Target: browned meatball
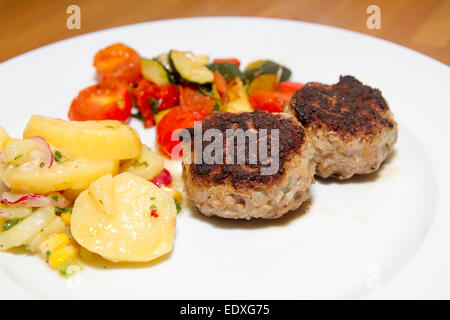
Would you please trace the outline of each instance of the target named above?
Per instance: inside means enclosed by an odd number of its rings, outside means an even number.
[[[254,112],[238,113],[214,113],[202,121],[202,131],[213,128],[223,133],[223,164],[209,164],[201,163],[183,164],[183,174],[187,193],[190,199],[200,212],[208,216],[214,215],[226,218],[242,219],[261,218],[274,219],[279,217],[291,210],[297,209],[309,196],[308,188],[313,181],[314,171],[314,165],[311,161],[313,149],[303,127],[298,122],[294,117],[283,113],[273,114],[258,110]],[[279,129],[279,153],[273,155],[279,157],[278,168],[273,174],[267,175],[261,174],[263,168],[267,168],[273,164],[265,162],[261,157],[256,163],[250,164],[249,159],[250,151],[248,138],[243,144],[234,145],[234,156],[240,153],[246,154],[245,163],[241,164],[232,164],[226,163],[226,157],[230,155],[230,149],[226,147],[226,129],[233,129],[252,130],[257,133],[258,142],[265,137],[259,134],[258,129],[268,129],[269,134],[266,136],[268,148],[268,155],[272,154],[271,144],[273,137],[270,130]],[[204,143],[201,149],[203,152],[208,144]]]
[[[352,76],[341,76],[339,82],[333,85],[327,85],[315,82],[309,83],[296,92],[289,104],[287,104],[285,111],[296,116],[299,121],[311,135],[315,149],[314,160],[317,164],[316,173],[321,177],[326,178],[332,176],[341,179],[348,179],[355,174],[366,174],[376,171],[391,151],[397,139],[398,133],[397,125],[387,104],[380,91],[364,85]]]

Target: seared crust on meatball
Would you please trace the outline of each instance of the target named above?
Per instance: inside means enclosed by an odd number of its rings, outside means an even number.
[[[345,179],[357,174],[366,174],[377,170],[381,164],[385,160],[397,139],[398,129],[387,104],[380,91],[364,85],[352,76],[341,76],[338,83],[333,85],[327,85],[315,82],[309,83],[295,93],[291,101],[286,107],[286,112],[293,114],[312,136],[316,150],[314,160],[317,164],[316,173],[323,178],[333,176],[339,179]]]
[[[294,119],[280,115],[272,115],[266,112],[258,110],[253,113],[243,113],[239,114],[229,113],[216,113],[203,121],[203,131],[214,128],[220,130],[225,135],[227,129],[241,129],[245,131],[249,129],[268,129],[268,140],[271,140],[270,130],[275,129],[280,129],[279,144],[279,170],[273,175],[261,175],[260,170],[264,165],[260,162],[253,164],[249,164],[249,146],[248,141],[243,145],[234,145],[234,164],[225,165],[219,164],[192,164],[190,169],[194,179],[201,183],[230,183],[234,188],[243,190],[261,185],[268,186],[278,182],[282,177],[285,169],[284,164],[294,156],[305,142],[305,131]],[[237,164],[237,154],[242,152],[246,155],[244,164]],[[223,148],[224,161],[227,154],[226,144],[224,139]],[[269,155],[271,151],[271,143],[267,144]],[[257,140],[258,142],[262,139],[258,134]]]
[[[238,113],[214,113],[202,121],[202,132],[211,129],[217,129],[222,133],[223,141],[223,164],[191,163],[183,163],[183,173],[187,194],[199,211],[208,216],[215,215],[226,218],[242,219],[261,218],[273,219],[299,207],[309,196],[308,186],[313,182],[314,166],[311,161],[313,149],[303,127],[298,122],[294,117],[284,114],[272,114],[258,110],[254,112]],[[267,154],[279,157],[278,170],[272,174],[268,175],[261,174],[262,168],[267,168],[272,164],[257,157],[257,163],[250,163],[250,156],[249,139],[245,139],[245,143],[232,145],[234,158],[231,164],[228,157],[232,154],[227,146],[226,133],[228,129],[250,130],[256,133],[257,143],[263,139],[267,139]],[[271,148],[272,137],[271,130],[279,129],[279,144],[278,153]],[[237,164],[237,154],[245,153],[245,163]],[[201,153],[212,142],[202,142]],[[267,136],[261,135],[259,129],[267,129]],[[195,148],[191,143],[192,157],[193,162],[195,155]]]

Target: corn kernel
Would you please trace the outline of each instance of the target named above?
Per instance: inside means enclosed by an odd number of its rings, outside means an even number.
[[[64,233],[62,233],[53,236],[46,240],[41,243],[39,247],[41,252],[44,256],[48,256],[53,253],[64,247],[69,246],[70,242],[68,235]]]
[[[167,187],[163,187],[162,190],[166,192],[169,195],[176,201],[181,202],[183,201],[183,196],[181,192],[176,189]]]
[[[70,225],[71,221],[71,213],[69,212],[65,212],[63,213],[62,213],[60,217],[61,219],[66,225]]]
[[[69,245],[56,251],[49,256],[49,263],[52,268],[57,269],[65,262],[70,259],[74,259],[77,255],[78,253],[78,249],[71,245]]]

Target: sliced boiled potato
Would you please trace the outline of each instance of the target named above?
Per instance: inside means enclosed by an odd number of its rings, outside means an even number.
[[[28,138],[39,135],[46,139],[49,144],[64,150],[70,157],[78,157],[99,160],[114,160],[131,159],[137,157],[141,152],[141,142],[138,133],[133,129],[127,125],[115,120],[89,121],[68,121],[57,119],[49,118],[37,115],[33,115],[27,125],[24,132],[23,137]]]
[[[4,164],[20,165],[26,162],[31,160],[31,155],[32,151],[36,149],[38,142],[32,139],[25,139],[23,140],[16,140],[9,143],[3,150],[1,157],[1,162]]]
[[[12,206],[0,203],[0,217],[5,218],[8,220],[21,219],[22,219],[32,214],[32,208],[18,205],[14,205]]]
[[[44,194],[56,191],[69,189],[80,190],[86,189],[91,183],[100,177],[107,174],[117,174],[119,165],[118,161],[98,161],[85,159],[66,160],[63,162],[55,162],[50,168],[32,167],[27,167],[26,163],[20,166],[7,165],[3,164],[0,165],[0,175],[9,188],[20,193],[35,193]]]
[[[30,239],[37,234],[43,229],[50,225],[52,222],[58,218],[55,214],[54,207],[45,207],[37,210],[31,215],[26,218],[10,229],[6,231],[0,232],[0,251],[4,251],[14,247],[17,247],[23,245]]]
[[[111,174],[102,177],[92,183],[89,188],[88,192],[92,199],[97,202],[97,204],[104,213],[113,213],[115,209],[115,201],[113,195],[113,184],[114,180]]]
[[[135,262],[150,261],[170,252],[174,241],[174,230],[176,222],[176,207],[172,198],[149,181],[130,173],[122,173],[113,177],[102,178],[93,184],[97,191],[92,192],[91,187],[80,194],[75,203],[72,214],[71,225],[71,231],[74,238],[80,245],[88,250],[114,262],[124,261]],[[101,205],[100,200],[105,203],[105,199],[114,203],[114,208],[106,209]],[[108,195],[104,194],[109,188],[112,179],[112,193]],[[104,190],[98,185],[102,183],[106,184]]]
[[[0,151],[12,140],[11,138],[3,127],[0,126]]]
[[[144,146],[141,155],[137,158],[130,161],[124,164],[120,169],[121,172],[127,172],[132,173],[141,177],[147,180],[150,180],[156,177],[163,170],[164,166],[164,161],[162,157],[158,153],[154,152],[148,147]]]
[[[66,226],[64,222],[58,217],[56,217],[54,221],[49,224],[46,228],[41,228],[39,232],[33,237],[27,241],[26,245],[28,250],[32,252],[35,252],[39,250],[39,246],[42,242],[46,240],[52,235],[64,233],[66,230]]]

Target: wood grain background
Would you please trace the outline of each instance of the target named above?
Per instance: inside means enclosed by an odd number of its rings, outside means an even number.
[[[284,18],[330,25],[368,34],[395,42],[421,52],[450,65],[450,0],[339,0],[169,0],[160,1],[150,0],[130,0],[126,1],[110,0],[0,0],[0,61],[6,60],[19,54],[55,41],[102,29],[139,22],[171,18],[199,16],[254,16]],[[81,7],[81,30],[68,30],[66,26],[67,13],[66,9],[69,4],[75,4]],[[367,7],[372,4],[377,4],[381,9],[381,30],[370,30],[366,27]]]

